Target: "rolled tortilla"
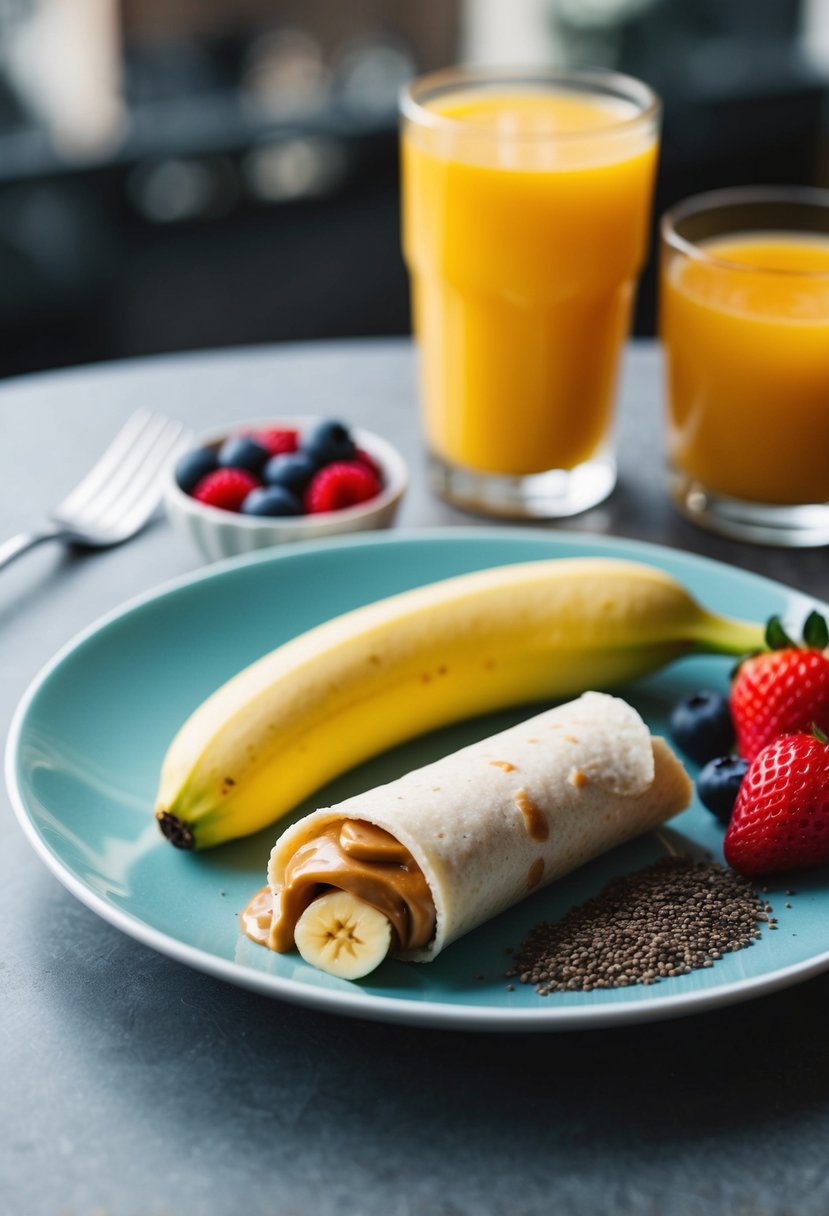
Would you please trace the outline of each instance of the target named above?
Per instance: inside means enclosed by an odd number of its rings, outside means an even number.
[[[414,961],[429,961],[451,942],[590,859],[658,825],[688,807],[693,787],[684,769],[662,738],[653,737],[637,711],[618,697],[591,692],[388,783],[306,816],[283,833],[272,850],[267,875],[277,913],[286,866],[297,849],[337,820],[363,820],[386,830],[408,850],[423,873],[435,902],[436,926],[433,940],[419,949],[398,952],[397,957]]]

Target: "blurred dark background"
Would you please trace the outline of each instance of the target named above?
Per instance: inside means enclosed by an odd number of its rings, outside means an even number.
[[[829,0],[430,0],[429,4],[380,0],[0,0],[0,376],[142,354],[264,342],[409,332],[407,284],[399,249],[396,95],[410,75],[457,62],[606,65],[636,74],[660,91],[666,106],[656,213],[683,196],[720,185],[756,182],[824,183],[829,175],[826,98],[829,81]],[[636,332],[653,333],[654,279],[652,260],[640,292]]]

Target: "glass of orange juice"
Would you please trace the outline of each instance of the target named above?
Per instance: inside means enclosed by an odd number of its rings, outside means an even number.
[[[754,187],[719,191],[689,199],[665,214],[661,227],[660,326],[666,362],[667,428],[671,492],[680,509],[700,524],[737,539],[792,546],[829,544],[829,191],[808,188]]]
[[[456,68],[415,79],[401,95],[403,248],[410,275],[413,327],[418,348],[423,427],[433,490],[455,504],[490,514],[546,518],[572,515],[602,501],[614,488],[616,473],[612,439],[614,395],[621,348],[627,336],[637,280],[647,252],[658,145],[660,102],[645,84],[613,72],[495,71]]]

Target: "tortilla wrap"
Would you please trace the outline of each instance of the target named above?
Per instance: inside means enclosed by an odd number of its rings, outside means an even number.
[[[652,736],[639,714],[621,698],[590,691],[571,702],[552,709],[388,783],[312,813],[288,828],[274,844],[267,873],[276,911],[286,865],[297,849],[333,822],[346,819],[365,820],[389,832],[411,853],[428,883],[436,909],[436,933],[427,946],[395,955],[413,961],[429,961],[451,942],[539,889],[598,855],[658,825],[687,807],[693,790],[689,777],[664,740]]]

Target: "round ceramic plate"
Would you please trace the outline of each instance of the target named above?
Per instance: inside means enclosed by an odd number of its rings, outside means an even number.
[[[18,819],[39,855],[68,888],[106,921],[182,963],[271,996],[340,1014],[441,1027],[513,1031],[577,1028],[676,1016],[756,996],[804,979],[829,966],[829,884],[825,870],[766,885],[780,928],[708,968],[652,986],[545,996],[505,977],[511,954],[532,927],[595,895],[611,877],[641,868],[669,851],[721,857],[722,829],[697,803],[663,829],[607,854],[448,947],[431,965],[388,962],[364,981],[344,982],[308,967],[297,954],[277,955],[250,941],[239,932],[239,912],[264,881],[269,852],[280,826],[198,855],[177,851],[161,838],[153,817],[153,801],[162,757],[178,725],[218,684],[274,646],[336,613],[410,587],[478,568],[549,557],[602,554],[645,561],[668,570],[710,608],[735,616],[763,620],[776,611],[797,628],[814,602],[771,581],[685,554],[632,542],[500,528],[346,538],[246,557],[189,576],[126,606],[92,627],[56,656],[30,687],[15,716],[7,749],[7,780]],[[406,744],[346,774],[296,810],[297,816],[387,780],[536,712],[535,708],[472,720]],[[677,698],[700,687],[726,688],[731,659],[693,657],[620,691],[636,705],[654,732],[665,733],[666,715]]]

